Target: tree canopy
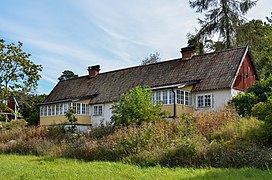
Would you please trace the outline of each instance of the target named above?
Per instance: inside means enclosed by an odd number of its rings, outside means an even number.
[[[218,33],[219,37],[219,41],[215,45],[215,47],[219,48],[223,45],[224,48],[230,48],[233,44],[233,39],[235,35],[237,27],[243,23],[244,19],[243,15],[247,13],[249,9],[256,5],[257,1],[253,0],[189,0],[190,7],[195,8],[197,13],[204,13],[204,19],[198,19],[201,28],[194,37],[198,41],[202,42],[204,44],[208,43],[208,46],[210,46],[211,40],[214,35]]]
[[[159,56],[161,55],[157,52],[154,54],[150,54],[149,57],[145,57],[142,61],[142,64],[140,65],[145,65],[159,62],[161,59]]]
[[[42,70],[42,66],[34,64],[30,59],[31,54],[27,53],[22,50],[23,43],[19,42],[17,45],[13,43],[7,45],[2,38],[0,41],[0,98],[3,102],[3,100],[7,100],[9,96],[13,93],[18,92],[23,92],[28,93],[37,88],[38,82],[41,76],[39,74]]]
[[[65,70],[61,73],[63,74],[57,79],[61,81],[64,80],[71,79],[79,76],[77,74],[73,74],[75,73],[69,70]]]
[[[237,28],[237,32],[235,37],[236,43],[237,46],[246,45],[244,44],[249,43],[251,48],[254,59],[255,60],[258,72],[261,78],[264,79],[268,78],[272,73],[271,68],[272,70],[272,24],[267,23],[260,20],[252,20],[251,22],[245,23]]]

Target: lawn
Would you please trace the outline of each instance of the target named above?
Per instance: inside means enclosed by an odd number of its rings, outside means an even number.
[[[86,162],[78,160],[61,158],[27,156],[7,155],[0,155],[0,165],[1,163],[0,179],[104,179],[176,179],[227,179],[225,180],[234,179],[272,179],[272,173],[268,170],[261,170],[252,168],[232,169],[210,168],[202,168],[198,169],[188,168],[168,168],[156,167],[142,168],[137,166],[119,163],[107,162]]]

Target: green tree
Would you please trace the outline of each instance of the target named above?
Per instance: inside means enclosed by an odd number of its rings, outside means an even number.
[[[237,29],[236,38],[235,36],[237,46],[243,45],[247,43],[249,43],[251,48],[254,59],[255,60],[257,69],[261,78],[265,79],[272,75],[272,70],[271,72],[272,66],[272,24],[265,23],[260,20],[253,20],[240,26]]]
[[[237,27],[245,21],[243,16],[247,13],[249,9],[256,5],[257,1],[249,0],[189,0],[190,7],[195,8],[197,13],[204,13],[204,20],[198,19],[201,28],[196,35],[195,35],[197,39],[202,39],[206,37],[212,38],[215,34],[219,33],[219,37],[224,45],[225,49],[231,47],[233,44],[232,40],[236,32]]]
[[[18,102],[20,108],[19,112],[28,123],[28,125],[38,125],[39,119],[39,107],[35,105],[38,103],[43,103],[47,96],[46,94],[36,95],[38,94],[26,94],[21,92],[16,95],[16,99]]]
[[[122,94],[120,100],[116,103],[114,103],[112,112],[113,114],[111,118],[113,124],[116,125],[128,125],[132,123],[140,124],[144,121],[152,121],[161,120],[165,114],[166,113],[161,111],[161,106],[160,104],[156,105],[155,104],[152,99],[152,93],[151,89],[147,88],[142,88],[137,86],[129,91],[130,92],[126,94]]]
[[[73,74],[75,73],[69,70],[65,70],[61,73],[63,74],[57,79],[61,81],[74,78],[79,76],[77,74]]]
[[[145,65],[159,62],[161,59],[159,56],[161,55],[157,52],[154,54],[150,54],[149,57],[145,57],[142,61],[142,64],[140,65]]]
[[[266,17],[267,21],[270,23],[272,23],[272,11],[271,13],[271,17],[269,18],[270,17]]]
[[[17,92],[21,92],[28,93],[37,88],[38,82],[41,76],[39,74],[43,66],[34,64],[29,58],[31,55],[27,53],[22,50],[23,43],[19,42],[17,46],[13,43],[7,45],[2,38],[0,41],[0,101],[4,101],[8,99],[11,94]]]

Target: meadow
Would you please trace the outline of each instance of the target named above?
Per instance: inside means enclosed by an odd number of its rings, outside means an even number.
[[[154,167],[141,167],[134,165],[125,164],[118,162],[100,162],[98,161],[88,162],[80,160],[64,158],[43,157],[31,156],[5,155],[0,155],[0,160],[1,168],[0,175],[1,179],[224,179],[228,180],[233,179],[271,179],[272,177],[270,170],[263,170],[252,168],[242,168],[238,169],[230,168],[168,168],[158,166]]]

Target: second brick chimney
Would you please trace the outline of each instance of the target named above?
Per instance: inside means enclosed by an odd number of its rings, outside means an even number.
[[[92,77],[94,77],[98,75],[100,70],[100,65],[94,65],[96,66],[92,66],[88,67],[89,76]]]
[[[186,60],[187,59],[191,59],[194,54],[195,56],[195,46],[187,46],[189,47],[181,48],[181,51],[180,51],[182,54],[182,59]]]

